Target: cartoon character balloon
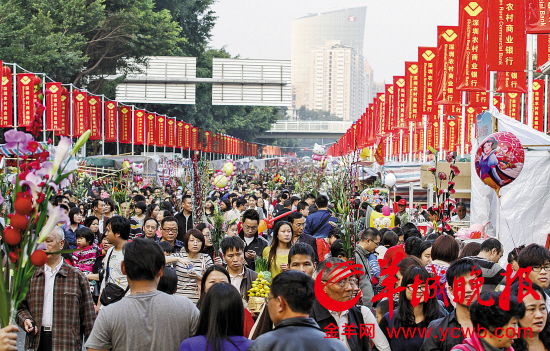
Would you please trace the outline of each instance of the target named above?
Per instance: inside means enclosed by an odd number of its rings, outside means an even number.
[[[370,222],[370,226],[378,229],[379,230],[383,228],[391,228],[395,227],[395,214],[384,215],[383,213],[379,213],[375,211],[373,211],[371,215]]]
[[[325,157],[326,153],[326,148],[323,146],[316,143],[315,144],[315,145],[312,151],[313,151],[313,160],[318,161],[323,161]]]
[[[476,153],[475,161],[476,173],[484,183],[493,188],[500,198],[499,192],[502,187],[507,185],[514,181],[519,175],[523,167],[524,161],[524,151],[520,141],[515,135],[509,132],[498,132],[490,135],[481,143]]]

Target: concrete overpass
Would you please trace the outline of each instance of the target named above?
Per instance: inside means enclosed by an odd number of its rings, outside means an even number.
[[[327,139],[333,139],[338,140],[351,126],[353,122],[347,121],[279,121],[272,125],[271,129],[258,137],[261,138],[283,138],[316,139],[320,138]]]

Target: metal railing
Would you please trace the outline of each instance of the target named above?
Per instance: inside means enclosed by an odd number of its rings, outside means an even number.
[[[351,126],[353,122],[345,121],[279,121],[274,124],[268,132],[298,132],[300,133],[307,132],[316,133],[314,132],[324,133],[328,132],[335,133],[345,133]]]

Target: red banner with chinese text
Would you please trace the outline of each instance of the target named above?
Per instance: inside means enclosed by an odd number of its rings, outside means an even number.
[[[497,72],[497,92],[516,93],[527,93],[526,72]]]
[[[167,118],[166,123],[166,146],[169,147],[176,147],[176,120],[172,118]]]
[[[533,80],[533,102],[534,100],[533,109],[533,128],[543,133],[544,127],[544,96],[545,84],[544,80],[540,79]],[[527,118],[524,119],[527,120]]]
[[[145,116],[145,129],[146,127],[145,136],[146,144],[149,145],[156,145],[157,141],[156,136],[157,136],[156,129],[156,115],[153,113],[146,113]]]
[[[385,119],[386,117],[385,126],[385,130],[382,132],[386,133],[390,132],[395,124],[394,103],[394,91],[393,84],[385,84],[385,97],[386,101],[385,108]]]
[[[537,69],[540,73],[540,67],[550,60],[550,42],[549,38],[550,36],[547,34],[539,34],[541,35],[537,35]]]
[[[415,122],[421,120],[421,115],[418,114],[419,106],[418,98],[419,84],[419,67],[418,62],[405,62],[405,82],[406,80],[405,97],[406,100],[405,105],[405,118],[406,122],[410,121]]]
[[[527,34],[544,34],[550,33],[550,0],[525,0],[526,23],[526,27],[525,29]]]
[[[73,92],[73,130],[72,137],[79,137],[90,128],[89,118],[88,97],[86,92],[82,92],[75,89]]]
[[[34,111],[34,74],[17,74],[17,97],[18,127],[29,127],[33,119]]]
[[[526,67],[526,44],[524,4],[524,0],[491,0],[489,3],[489,22],[488,33],[489,37],[487,54],[488,56],[488,70],[491,71],[507,72],[512,71],[523,71]]]
[[[102,134],[101,119],[102,109],[101,98],[97,96],[88,96],[89,119],[89,123],[91,134],[89,140],[100,140]]]
[[[46,94],[46,130],[51,131],[55,131],[55,135],[59,135],[58,132],[61,131],[61,106],[62,88],[61,83],[53,83],[49,82],[51,83],[46,83],[46,90],[50,92]]]
[[[12,79],[13,79],[11,73],[5,76],[1,76],[3,71],[0,69],[1,83],[0,96],[0,127],[13,127],[13,98],[12,96],[13,92]],[[1,69],[1,60],[0,62],[0,67]]]
[[[378,135],[383,134],[385,134],[385,130],[387,129],[386,122],[387,124],[386,109],[386,97],[385,93],[377,93],[378,107],[378,111],[377,116],[378,114],[378,120],[377,133]],[[360,139],[360,133],[357,138]]]
[[[486,91],[488,86],[487,61],[487,30],[488,0],[459,0],[459,27],[460,29],[458,51],[456,56],[458,63],[458,76],[456,88],[463,91]]]
[[[500,96],[496,96],[496,94],[493,98],[493,106],[494,106],[500,111],[498,112],[502,112],[504,107],[502,101],[502,97]]]
[[[437,113],[437,108],[434,107],[435,97],[435,64],[437,60],[437,47],[418,47],[419,79],[419,92],[418,96],[419,106],[419,116],[426,115],[433,115]]]
[[[199,131],[198,127],[191,126],[190,145],[190,149],[193,150],[199,150],[198,145],[198,131]]]
[[[134,110],[134,144],[138,145],[142,145],[145,144],[146,137],[145,130],[145,118],[146,112],[143,110]]]
[[[484,107],[482,108],[488,109],[489,107],[489,94],[486,92],[470,92],[468,93],[469,99],[469,106]]]
[[[405,110],[406,100],[406,85],[405,76],[393,76],[394,82],[393,86],[394,92],[394,103],[395,125],[391,126],[392,130],[407,129]]]
[[[116,142],[118,138],[117,123],[117,101],[104,101],[105,129],[105,142]]]
[[[186,123],[185,123],[181,121],[177,121],[176,124],[176,147],[179,148],[185,148],[185,131]]]
[[[451,152],[457,151],[457,148],[460,144],[460,116],[450,116],[446,118],[444,142],[445,147],[444,148],[446,151]]]
[[[156,116],[156,146],[166,146],[166,116]]]
[[[71,93],[64,87],[62,87],[61,98],[61,110],[60,127],[60,131],[55,134],[62,136],[70,136],[70,120],[69,122],[70,114],[70,109]]]
[[[377,139],[377,145],[374,153],[374,157],[377,163],[381,164],[379,165],[384,165],[385,143],[386,138],[382,137]]]
[[[466,108],[466,114],[465,119],[466,117],[465,126],[465,144],[470,145],[471,145],[472,141],[472,140],[475,136],[476,135],[472,136],[472,127],[476,119],[477,113],[476,108],[470,106]]]
[[[522,95],[519,93],[506,93],[504,100],[504,106],[503,113],[512,118],[520,122],[521,116],[521,99]]]
[[[431,122],[431,129],[428,125],[428,131],[432,130],[431,131],[431,142],[430,144],[430,139],[428,139],[428,144],[432,146],[434,149],[439,150],[440,148],[440,122],[441,121],[438,120]]]
[[[435,78],[436,86],[436,99],[435,104],[460,104],[460,94],[456,89],[457,83],[457,72],[458,30],[459,28],[455,26],[437,26],[438,36],[437,42],[438,44],[438,53],[436,59],[436,74]]]
[[[119,119],[120,139],[120,143],[132,143],[132,109],[127,106],[121,106],[119,113]]]

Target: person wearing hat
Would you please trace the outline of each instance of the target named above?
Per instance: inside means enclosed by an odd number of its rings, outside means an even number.
[[[408,214],[406,210],[407,205],[407,201],[402,198],[397,202],[398,206],[398,212],[396,215],[400,220],[400,225],[401,227],[409,221],[408,218]]]

